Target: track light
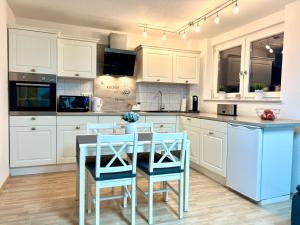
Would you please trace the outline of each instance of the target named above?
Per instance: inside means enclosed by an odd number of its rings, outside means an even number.
[[[275,51],[273,49],[269,49],[269,51],[271,54]]]
[[[187,37],[186,32],[185,30],[182,35],[182,39],[184,39],[184,41]]]
[[[266,45],[265,47],[267,50],[271,49],[270,45]]]
[[[162,40],[165,41],[166,40],[166,36],[165,31],[162,36]]]
[[[239,9],[238,2],[236,1],[234,6],[233,11],[234,14],[238,14],[239,13]]]
[[[197,23],[195,30],[195,32],[200,32],[201,30],[199,23]]]
[[[220,18],[217,12],[217,15],[214,20],[215,23],[218,24],[220,23]]]
[[[147,37],[147,35],[146,28],[144,26],[143,37]]]

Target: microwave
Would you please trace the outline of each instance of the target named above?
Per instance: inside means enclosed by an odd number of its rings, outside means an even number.
[[[56,114],[56,75],[42,74],[19,73],[15,72],[9,72],[9,107],[10,115],[49,115]]]
[[[74,96],[60,95],[58,101],[58,112],[88,112],[90,108],[90,100],[88,96]]]

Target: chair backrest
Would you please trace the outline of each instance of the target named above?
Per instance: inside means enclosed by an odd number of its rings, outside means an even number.
[[[97,134],[96,160],[96,177],[100,177],[100,173],[115,173],[120,172],[131,171],[134,175],[136,172],[137,150],[138,142],[138,135],[136,132],[135,134],[113,135],[107,135]],[[131,163],[127,164],[124,158],[128,158],[127,157],[128,150],[132,153]],[[110,153],[110,156],[102,166],[101,162],[101,158]],[[102,150],[107,151],[111,152],[106,152],[104,156],[102,154]],[[130,147],[133,146],[133,148]]]
[[[134,124],[134,128],[135,132],[141,132],[139,133],[149,132],[153,132],[153,123],[138,123],[140,122]]]
[[[99,134],[97,133],[104,134],[115,134],[116,132],[117,127],[116,123],[104,123],[98,124],[100,123],[94,124],[89,124],[88,122],[87,127],[87,134]]]
[[[153,133],[152,137],[150,153],[149,166],[149,172],[152,173],[153,169],[160,168],[164,168],[179,167],[182,171],[184,168],[184,162],[187,146],[187,132],[180,132],[178,133]],[[155,160],[155,153],[160,153],[161,157],[157,160]],[[174,151],[179,154],[175,156]]]

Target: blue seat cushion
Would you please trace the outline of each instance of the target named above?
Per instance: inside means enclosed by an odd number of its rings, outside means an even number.
[[[96,162],[94,161],[92,162],[87,162],[86,165],[86,169],[89,171],[96,181],[100,181],[117,179],[130,178],[136,177],[136,174],[133,174],[132,171],[128,171],[111,173],[100,173],[100,177],[96,177],[95,170]],[[110,157],[102,157],[101,160],[101,167],[104,167],[109,163],[112,156],[108,156]],[[123,165],[120,160],[116,159],[111,166],[111,167],[122,166],[124,166]],[[125,159],[124,161],[125,163],[129,165],[129,164]]]
[[[154,171],[150,173],[149,170],[149,160],[150,154],[148,153],[140,153],[139,155],[138,153],[137,163],[137,167],[144,172],[149,175],[157,175],[168,174],[185,172],[178,166],[179,167],[160,168],[156,168],[152,170]],[[161,154],[157,153],[155,153],[154,160],[155,163],[159,161],[162,156]],[[162,161],[165,162],[172,162],[172,160],[167,157]]]

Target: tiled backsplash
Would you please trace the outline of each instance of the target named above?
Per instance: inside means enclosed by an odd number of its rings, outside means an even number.
[[[162,102],[166,110],[180,110],[181,99],[187,96],[188,92],[187,85],[181,84],[144,83],[136,83],[130,78],[124,78],[106,77],[98,77],[95,81],[73,78],[58,78],[57,87],[57,95],[76,95],[91,94],[103,98],[104,102],[103,110],[128,110],[128,104],[134,104],[140,101],[141,105],[141,110],[159,110],[160,102],[160,96],[158,92],[162,91]],[[131,94],[127,94],[128,90],[124,95],[123,93],[125,89],[130,90]]]
[[[137,83],[136,101],[141,103],[141,110],[159,110],[160,100],[160,94],[157,92],[161,91],[162,93],[162,102],[165,106],[165,110],[180,110],[181,99],[187,96],[188,90],[187,86],[183,84],[172,84],[152,83]]]
[[[58,78],[57,83],[57,95],[82,95],[84,94],[93,95],[93,81],[84,79],[72,78]]]

